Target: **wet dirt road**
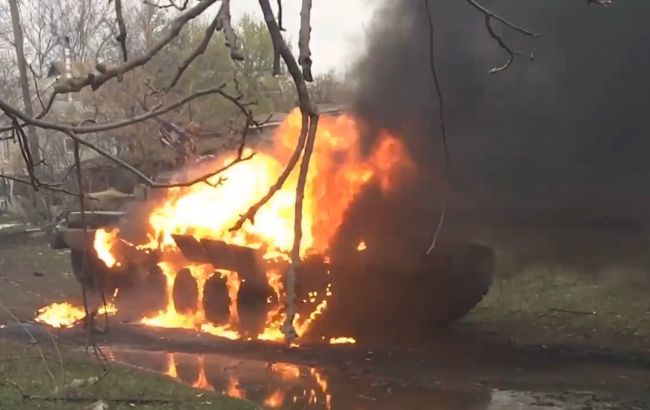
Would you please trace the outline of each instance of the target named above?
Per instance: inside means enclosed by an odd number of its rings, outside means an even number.
[[[218,354],[197,354],[158,352],[123,349],[110,351],[115,360],[142,368],[166,374],[194,387],[221,392],[227,395],[250,400],[266,408],[309,409],[435,409],[439,410],[556,409],[618,408],[623,403],[604,399],[590,393],[546,393],[523,391],[491,389],[483,387],[448,388],[443,386],[428,388],[379,378],[368,375],[361,377],[316,367],[303,366],[285,362],[270,363],[262,360],[244,359]]]
[[[650,364],[645,358],[602,352],[553,348],[528,349],[491,343],[471,335],[450,333],[409,348],[363,344],[331,346],[325,345],[305,345],[298,348],[288,348],[281,345],[256,342],[229,341],[188,331],[156,329],[135,325],[114,323],[108,335],[101,337],[104,353],[114,361],[166,375],[192,386],[250,400],[263,408],[356,410],[385,409],[487,410],[506,409],[650,409]],[[66,329],[58,334],[59,342],[71,346],[81,346],[86,333],[81,329]],[[23,331],[15,324],[0,329],[0,337],[26,341]],[[42,343],[48,343],[49,337],[39,325],[29,325],[33,334],[41,336]]]
[[[417,340],[360,340],[359,344],[335,346],[303,345],[299,350],[261,343],[233,342],[187,331],[148,328],[112,320],[108,335],[98,336],[114,360],[160,373],[172,373],[171,360],[176,366],[176,378],[185,383],[234,395],[241,395],[266,408],[328,409],[344,410],[351,409],[477,409],[650,409],[650,356],[645,349],[624,350],[632,347],[626,339],[614,346],[594,342],[587,345],[577,345],[569,338],[528,345],[509,341],[509,337],[495,338],[478,331],[476,326],[458,325],[455,329]],[[69,271],[67,255],[48,251],[40,240],[3,248],[0,298],[20,319],[31,320],[36,308],[52,301],[73,300],[79,297],[79,288]],[[0,317],[0,336],[29,343],[22,329],[9,317]],[[82,329],[68,329],[57,334],[61,343],[74,347],[83,345],[86,338]]]

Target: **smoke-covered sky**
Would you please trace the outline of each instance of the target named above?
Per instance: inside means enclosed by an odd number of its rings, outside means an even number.
[[[650,2],[618,0],[612,8],[589,7],[583,0],[485,0],[485,4],[516,22],[543,34],[539,40],[531,40],[495,24],[496,30],[522,55],[508,71],[489,75],[490,68],[504,63],[506,56],[486,32],[482,15],[462,1],[450,0],[432,1],[437,65],[445,98],[452,165],[452,189],[475,206],[495,208],[557,209],[581,212],[647,213],[650,202],[650,92],[650,23]],[[367,52],[355,71],[354,79],[358,85],[356,108],[376,126],[393,128],[402,133],[420,162],[424,181],[440,174],[440,138],[428,59],[428,32],[422,0],[402,0],[398,2],[387,2],[370,26]]]

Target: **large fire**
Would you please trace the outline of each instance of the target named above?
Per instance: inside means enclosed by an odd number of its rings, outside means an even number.
[[[262,197],[277,180],[294,149],[301,125],[301,113],[295,109],[277,129],[270,148],[258,150],[252,159],[239,163],[204,183],[199,183],[189,187],[169,189],[149,214],[145,242],[132,246],[141,250],[156,250],[160,256],[158,266],[166,280],[166,304],[164,309],[141,320],[144,325],[192,329],[234,339],[245,337],[263,340],[283,340],[281,326],[284,320],[284,301],[283,271],[276,267],[267,269],[266,279],[275,296],[269,299],[264,330],[255,337],[244,336],[240,328],[237,307],[238,291],[242,280],[236,272],[216,270],[213,266],[188,261],[182,254],[172,235],[190,235],[197,239],[210,239],[258,250],[266,261],[288,261],[293,240],[297,169],[290,175],[283,187],[255,214],[254,223],[247,222],[238,230],[232,230],[240,216]],[[345,211],[365,185],[372,181],[388,191],[395,185],[400,170],[411,170],[413,166],[401,142],[387,132],[382,132],[373,148],[366,153],[362,152],[360,123],[351,115],[321,117],[309,171],[303,206],[301,256],[317,254],[327,258],[331,241],[342,223]],[[214,274],[226,283],[230,303],[230,314],[227,323],[215,324],[206,319],[203,304],[203,287]],[[93,246],[98,256],[110,269],[127,265],[118,248],[128,242],[120,239],[120,230],[114,229],[97,229]],[[177,310],[172,294],[178,272],[187,267],[198,286],[198,302],[193,312]],[[332,291],[331,283],[324,292],[309,294],[313,309],[311,313],[296,316],[295,326],[299,335],[306,333],[314,321],[326,311]],[[212,169],[232,161],[231,154],[220,157],[210,164]],[[208,168],[202,167],[189,173],[200,174]],[[366,249],[363,241],[358,250]]]

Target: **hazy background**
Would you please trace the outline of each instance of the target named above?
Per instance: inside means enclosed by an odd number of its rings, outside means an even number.
[[[648,238],[646,229],[650,198],[649,124],[648,117],[650,79],[649,26],[650,2],[616,1],[612,8],[589,7],[584,1],[549,0],[544,2],[528,0],[514,1],[500,0],[483,3],[513,21],[543,35],[535,41],[494,23],[495,28],[513,48],[523,53],[508,71],[489,75],[490,68],[503,64],[507,57],[486,32],[483,16],[463,1],[432,1],[437,65],[445,99],[452,173],[450,225],[472,226],[476,237],[495,244],[507,241],[526,249],[543,252],[546,258],[562,257],[584,261],[602,258],[628,263],[632,252],[646,266]],[[420,187],[403,203],[418,209],[416,222],[403,215],[400,222],[432,231],[438,216],[434,207],[440,203],[437,186],[443,178],[440,133],[429,65],[428,29],[423,1],[418,0],[386,1],[368,28],[368,51],[351,73],[357,88],[355,108],[375,126],[398,130],[420,163]],[[528,57],[532,51],[535,57],[533,62]]]

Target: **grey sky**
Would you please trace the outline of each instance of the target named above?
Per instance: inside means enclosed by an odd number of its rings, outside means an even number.
[[[348,68],[355,57],[363,53],[366,47],[365,36],[365,30],[375,10],[381,2],[380,0],[314,0],[312,12],[312,33],[311,48],[313,60],[313,70],[315,74],[322,73],[334,68],[340,75]],[[287,30],[284,37],[291,40],[293,50],[297,50],[297,46],[301,0],[283,0],[283,24]],[[258,19],[262,18],[258,2],[254,0],[240,0],[231,2],[233,20],[237,21],[245,14],[249,14]],[[271,1],[272,5],[276,5],[276,1]]]

